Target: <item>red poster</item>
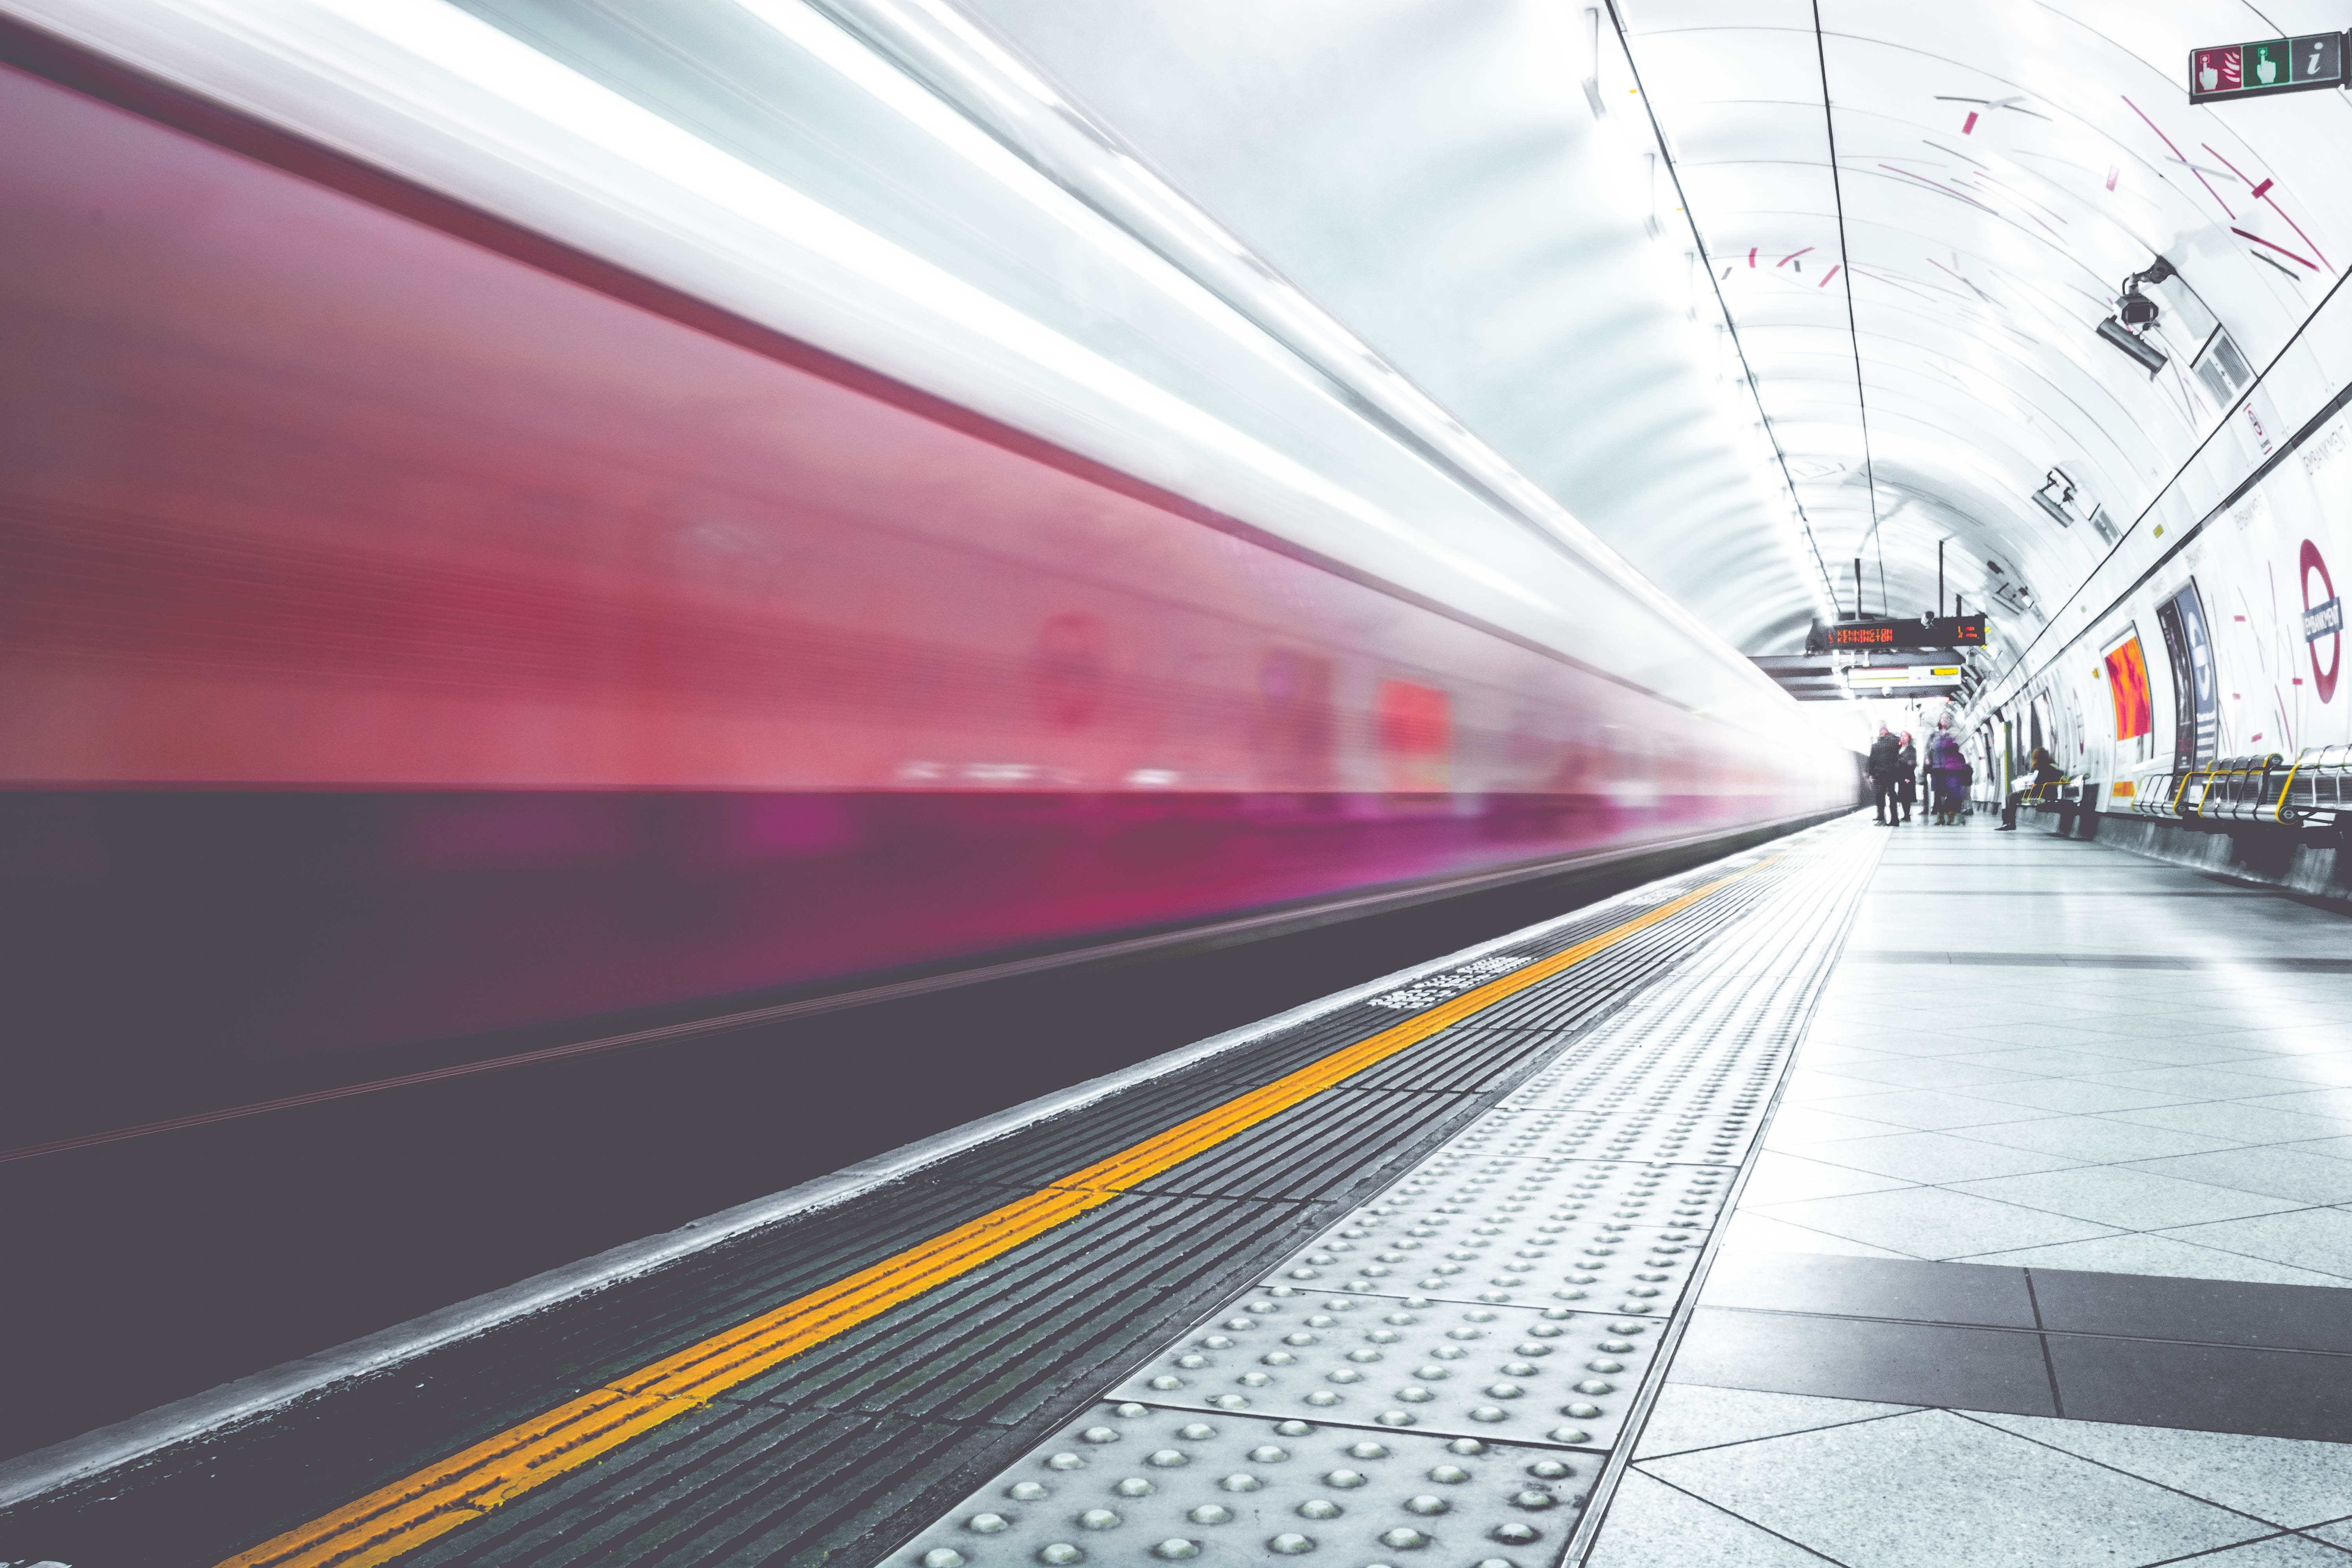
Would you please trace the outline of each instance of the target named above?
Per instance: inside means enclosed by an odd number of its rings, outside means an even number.
[[[1451,744],[1450,698],[1444,690],[1403,680],[1385,679],[1380,684],[1378,699],[1379,737],[1386,766],[1388,792],[1392,795],[1421,795],[1444,793],[1449,787],[1449,762]]]
[[[2114,710],[2116,739],[2125,740],[2148,735],[2152,728],[2152,706],[2142,649],[2135,636],[2105,654],[2105,662]]]

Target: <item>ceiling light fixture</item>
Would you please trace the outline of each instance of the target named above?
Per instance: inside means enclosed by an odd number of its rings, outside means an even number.
[[[2075,489],[2070,478],[2062,470],[2053,468],[2048,473],[2044,486],[2032,493],[2032,498],[2042,510],[2062,527],[2070,527],[2074,519],[2068,508],[2075,499]]]

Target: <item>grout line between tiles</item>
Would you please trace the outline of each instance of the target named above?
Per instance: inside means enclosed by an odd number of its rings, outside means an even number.
[[[1937,1407],[1912,1405],[1902,1409],[1764,1434],[1721,1443],[1704,1444],[1691,1447],[1642,1456],[1633,1461],[1633,1468],[1639,1468],[1652,1461],[1699,1453],[1711,1452],[1813,1432],[1838,1429],[1921,1414]],[[1666,1387],[1714,1388],[1718,1385],[1700,1384],[1676,1384],[1670,1378]],[[1831,1398],[1835,1396],[1810,1395],[1794,1397]],[[1894,1403],[1897,1402],[1859,1401],[1856,1403]]]
[[[1772,1529],[1644,1468],[1643,1472],[1647,1479],[1761,1532],[1779,1540],[1826,1563],[1836,1564],[1838,1568],[1851,1568],[1848,1564],[1776,1530]]]
[[[2055,1371],[2049,1333],[2044,1331],[2037,1336],[2050,1391],[2053,1414],[2060,1418],[2064,1418],[2063,1402]],[[2021,1269],[2037,1331],[2045,1330],[2031,1268]]]

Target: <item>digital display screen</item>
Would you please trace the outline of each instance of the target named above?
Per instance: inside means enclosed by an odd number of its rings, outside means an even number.
[[[1910,620],[1894,619],[1848,621],[1827,627],[1830,647],[1922,649],[1984,646],[1986,635],[1986,618],[1981,615],[1961,617],[1926,616]]]

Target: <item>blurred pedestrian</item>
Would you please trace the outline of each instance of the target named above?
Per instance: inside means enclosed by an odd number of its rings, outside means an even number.
[[[1965,796],[1967,767],[1958,739],[1951,732],[1948,718],[1938,718],[1935,733],[1928,740],[1926,761],[1929,780],[1930,804],[1937,825],[1950,825],[1958,822]]]
[[[1898,780],[1901,772],[1900,745],[1886,725],[1882,722],[1871,747],[1865,767],[1872,783],[1877,826],[1896,826],[1896,814],[1899,810]]]
[[[1899,796],[1901,807],[1901,821],[1906,824],[1911,823],[1917,796],[1917,781],[1919,767],[1919,756],[1911,733],[1906,731],[1900,738],[1900,760]]]

